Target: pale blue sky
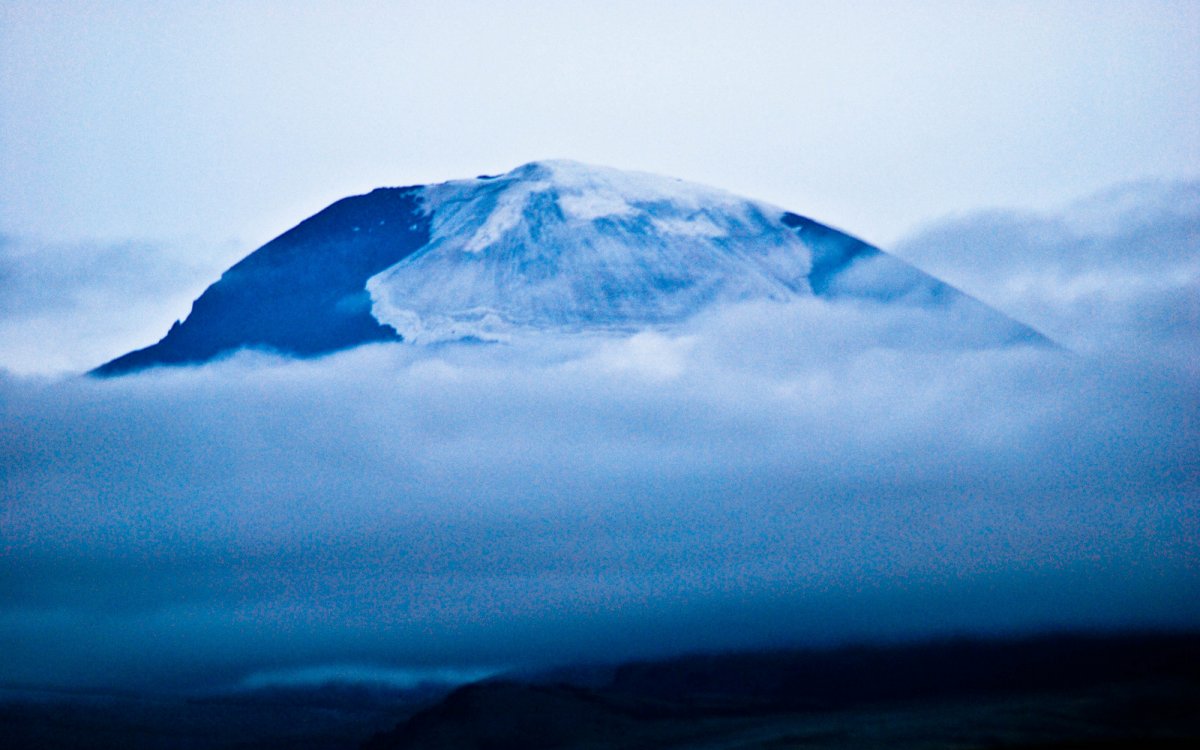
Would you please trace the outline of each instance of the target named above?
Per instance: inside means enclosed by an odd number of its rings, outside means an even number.
[[[985,206],[1051,207],[1127,179],[1200,176],[1200,4],[1189,2],[887,3],[729,2],[464,2],[322,3],[4,2],[0,4],[0,233],[46,242],[177,241],[241,255],[339,197],[384,185],[420,183],[501,171],[537,158],[561,157],[679,176],[784,205],[887,246],[929,220]]]

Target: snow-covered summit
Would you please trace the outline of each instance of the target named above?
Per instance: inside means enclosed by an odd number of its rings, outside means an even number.
[[[811,292],[807,281],[812,255],[798,235],[782,222],[784,211],[713,189],[653,175],[588,166],[567,160],[530,163],[501,176],[450,182],[425,188],[424,204],[431,218],[430,243],[368,281],[373,315],[407,339],[420,342],[468,337],[501,338],[515,328],[633,328],[682,320],[712,302],[759,298],[782,299]]]
[[[419,343],[466,339],[502,340],[521,332],[629,331],[680,323],[719,304],[756,300],[847,299],[930,309],[962,341],[984,346],[1045,340],[1037,333],[871,245],[805,217],[720,190],[669,178],[563,161],[530,162],[502,175],[401,188],[383,188],[339,201],[260,248],[227,271],[197,299],[187,320],[177,322],[160,342],[97,367],[96,374],[110,375],[162,364],[204,362],[242,348],[264,348],[301,356],[321,354],[373,341],[402,340]]]

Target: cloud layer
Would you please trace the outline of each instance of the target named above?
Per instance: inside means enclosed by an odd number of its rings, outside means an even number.
[[[1130,279],[1195,262],[1195,225],[1132,264],[1083,262],[1078,273],[1108,273],[1094,304],[1118,327],[1079,325],[1077,353],[1027,348],[975,351],[893,333],[929,325],[921,310],[816,302],[744,306],[711,313],[684,329],[620,338],[529,340],[502,346],[372,346],[319,360],[292,363],[252,352],[209,367],[158,371],[111,381],[0,379],[3,560],[0,564],[0,681],[171,686],[257,682],[272,674],[484,669],[720,648],[1066,627],[1195,626],[1200,623],[1198,477],[1200,393],[1195,339],[1181,331],[1167,297],[1154,296],[1171,314],[1156,317],[1113,301]],[[1043,328],[1077,319],[1075,297],[1047,294]],[[1012,263],[1040,279],[1058,280],[1036,248]],[[1077,252],[1044,239],[1073,263]]]

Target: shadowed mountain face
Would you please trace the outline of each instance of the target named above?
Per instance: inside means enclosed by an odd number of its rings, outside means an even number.
[[[398,340],[397,332],[372,317],[365,280],[403,259],[429,240],[429,223],[420,206],[419,191],[412,188],[378,189],[369,194],[341,200],[268,243],[228,270],[197,299],[187,320],[176,323],[159,343],[114,359],[93,371],[99,375],[116,375],[156,365],[201,363],[242,348],[263,348],[301,356],[318,355],[375,341]]]
[[[680,323],[714,305],[765,299],[784,302],[805,296],[936,310],[969,346],[994,346],[1020,342],[1046,343],[1041,335],[871,245],[801,216],[714,189],[644,174],[556,161],[531,163],[504,175],[425,186],[385,189],[340,201],[267,244],[231,268],[195,302],[190,315],[153,346],[124,355],[94,370],[95,375],[116,375],[157,365],[201,363],[244,348],[260,348],[298,356],[319,355],[371,342],[403,339],[418,343],[469,339],[502,340],[521,332],[602,330],[620,332]]]

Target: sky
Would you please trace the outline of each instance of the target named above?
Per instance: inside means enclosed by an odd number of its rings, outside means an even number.
[[[245,253],[337,198],[385,185],[418,184],[504,171],[536,159],[563,158],[676,176],[778,204],[888,246],[924,221],[979,207],[1049,207],[1130,179],[1200,177],[1200,8],[1189,2],[669,2],[439,2],[5,2],[0,10],[0,232],[43,241],[197,241],[203,249],[234,243]]]
[[[1192,3],[652,3],[122,4],[0,3],[0,318],[0,683],[152,687],[259,685],[306,674],[482,673],[492,669],[693,650],[1073,628],[1196,627],[1200,620],[1200,131],[1200,10]],[[563,157],[697,180],[794,210],[876,242],[1054,338],[1062,349],[971,350],[893,333],[931,326],[924,310],[802,302],[715,310],[672,332],[583,342],[552,339],[493,349],[369,347],[303,363],[248,353],[219,364],[99,381],[74,375],[159,336],[231,262],[338,198],[382,185],[423,183],[496,172],[542,157]]]
[[[924,2],[920,3],[714,2],[312,3],[36,2],[0,1],[0,241],[4,255],[0,306],[30,310],[32,295],[60,300],[0,332],[5,367],[20,373],[78,372],[158,339],[209,283],[237,259],[339,198],[387,185],[419,184],[503,172],[534,159],[561,158],[675,176],[763,200],[842,229],[888,249],[943,218],[987,208],[1057,211],[1074,201],[1133,180],[1194,180],[1200,176],[1200,8],[1189,2]]]

